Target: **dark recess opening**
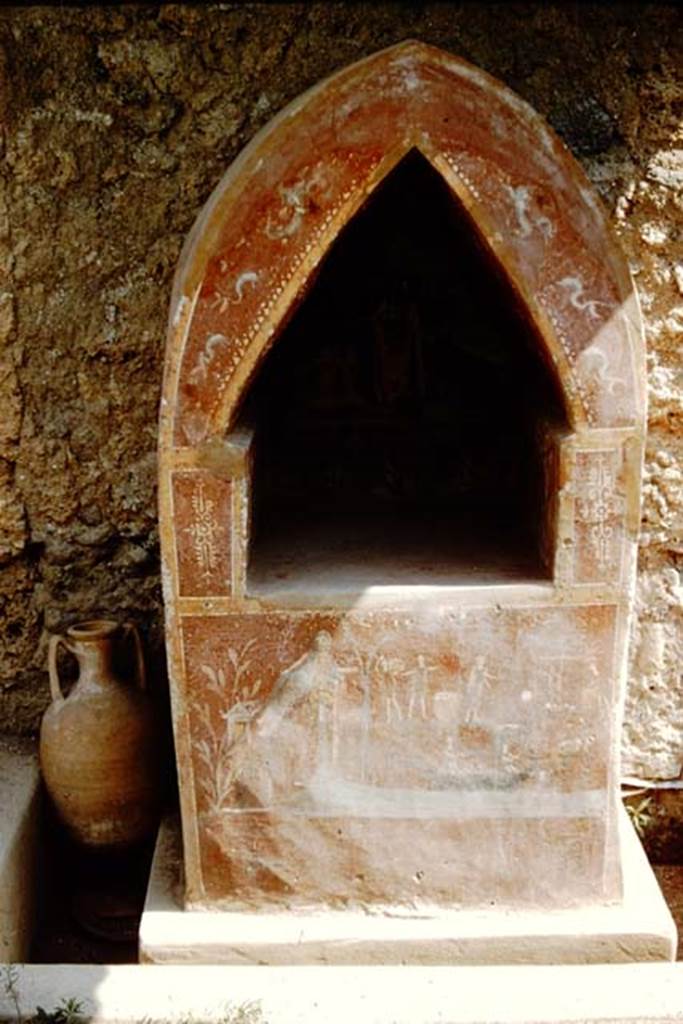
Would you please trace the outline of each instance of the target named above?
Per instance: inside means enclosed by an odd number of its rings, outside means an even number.
[[[442,178],[417,151],[411,151],[386,178],[340,235],[257,375],[242,413],[255,432],[252,539],[248,585],[253,592],[289,584],[321,589],[385,583],[453,583],[547,578],[551,573],[542,552],[547,519],[542,438],[547,426],[568,427],[555,373],[542,361],[540,341],[506,276]]]

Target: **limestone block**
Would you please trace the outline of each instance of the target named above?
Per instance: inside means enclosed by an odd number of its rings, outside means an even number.
[[[677,779],[683,767],[683,694],[681,689],[680,666],[683,659],[683,591],[677,570],[669,567],[655,571],[643,572],[638,582],[637,595],[637,617],[633,627],[631,677],[626,699],[626,714],[622,738],[622,771],[625,775],[649,779]]]
[[[19,745],[17,741],[3,741],[0,750],[0,962],[21,962],[27,958],[31,937],[36,879],[35,872],[38,839],[39,775],[37,757],[24,745]]]

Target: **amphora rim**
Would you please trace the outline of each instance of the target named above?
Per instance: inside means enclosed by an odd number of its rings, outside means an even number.
[[[69,639],[76,641],[92,641],[111,637],[116,632],[120,629],[120,624],[114,620],[101,618],[103,619],[95,619],[85,620],[81,622],[75,623],[67,628],[66,635]]]

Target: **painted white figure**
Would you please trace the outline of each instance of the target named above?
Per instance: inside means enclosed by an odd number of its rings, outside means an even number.
[[[280,675],[267,701],[251,720],[247,737],[244,733],[230,749],[231,779],[241,809],[270,806],[284,800],[288,801],[305,791],[315,773],[322,768],[328,770],[334,765],[337,754],[339,723],[338,694],[345,671],[336,664],[332,649],[332,637],[324,630],[316,635],[309,650]]]
[[[253,722],[252,733],[262,737],[270,737],[277,731],[280,723],[313,696],[318,704],[318,720],[320,724],[332,722],[330,711],[336,704],[336,692],[342,676],[332,653],[332,637],[325,631],[321,631],[316,635],[310,650],[280,675],[266,703]]]
[[[480,724],[482,720],[481,711],[491,681],[494,677],[492,673],[487,669],[486,660],[482,654],[476,657],[473,667],[469,672],[465,686],[463,723],[468,726]]]
[[[443,764],[446,771],[455,775],[458,771],[460,766],[460,759],[453,736],[449,735],[446,741],[446,746],[443,752]]]
[[[427,666],[424,655],[420,654],[417,657],[417,668],[408,673],[410,684],[408,695],[407,714],[408,719],[412,720],[415,716],[416,711],[420,718],[424,720],[428,719],[427,699],[429,691],[429,674],[436,669],[432,666]]]

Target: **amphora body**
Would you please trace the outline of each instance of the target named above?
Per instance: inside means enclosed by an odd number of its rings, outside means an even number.
[[[44,780],[58,815],[74,839],[90,847],[127,847],[148,836],[158,823],[160,799],[160,744],[155,709],[145,689],[144,663],[139,635],[134,625],[105,620],[93,620],[69,627],[64,636],[51,636],[49,652],[50,686],[53,700],[41,723],[40,756]],[[115,643],[132,636],[136,649],[137,679],[125,681],[114,668]],[[60,643],[79,660],[79,678],[67,696],[62,693],[57,669],[57,653]]]

